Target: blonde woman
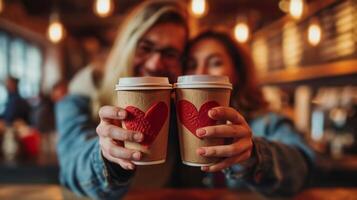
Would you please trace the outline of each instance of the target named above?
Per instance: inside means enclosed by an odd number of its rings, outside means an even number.
[[[98,99],[92,102],[88,98],[77,95],[68,96],[56,106],[57,125],[59,134],[59,141],[57,149],[60,166],[60,180],[63,185],[78,194],[98,199],[118,199],[127,191],[128,183],[133,174],[134,165],[129,160],[140,160],[141,152],[126,149],[119,143],[114,144],[113,139],[120,141],[128,140],[135,141],[141,141],[143,137],[142,133],[135,133],[122,129],[116,125],[118,120],[124,119],[126,114],[124,110],[116,107],[103,105],[115,105],[115,94],[113,89],[119,77],[130,76],[167,76],[172,82],[181,72],[180,60],[188,35],[185,12],[181,5],[171,0],[162,0],[160,1],[146,1],[131,12],[123,23],[110,53],[106,66],[106,70],[101,87],[98,93]],[[99,126],[95,127],[98,123],[98,112],[100,120]],[[97,132],[99,137],[95,137]]]

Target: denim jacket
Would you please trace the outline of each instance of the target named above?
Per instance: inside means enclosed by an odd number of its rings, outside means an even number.
[[[83,196],[88,196],[94,199],[120,199],[127,191],[128,181],[120,182],[112,181],[108,175],[108,171],[101,154],[98,137],[96,136],[95,125],[91,119],[90,108],[90,102],[89,98],[76,95],[68,96],[56,105],[56,124],[59,135],[57,147],[57,151],[60,167],[60,183],[77,194]]]
[[[275,113],[269,113],[269,114],[256,118],[249,123],[254,136],[253,140],[254,146],[253,153],[255,156],[257,164],[252,168],[245,168],[241,165],[235,165],[231,167],[226,172],[228,186],[234,188],[240,185],[245,185],[254,190],[267,195],[291,195],[299,191],[305,186],[309,176],[315,166],[315,154],[309,146],[305,142],[299,133],[295,130],[292,122],[287,118]]]
[[[59,139],[57,149],[60,166],[60,181],[63,185],[79,195],[88,196],[95,199],[119,199],[127,192],[129,185],[131,176],[126,174],[124,177],[125,170],[120,171],[117,166],[116,171],[120,173],[113,174],[106,160],[102,157],[98,140],[95,131],[96,124],[94,124],[90,117],[90,102],[89,98],[77,95],[69,95],[56,105],[56,121],[59,134]],[[254,152],[257,164],[253,167],[249,167],[238,164],[231,167],[227,170],[225,170],[228,186],[234,188],[245,185],[253,189],[266,194],[288,194],[296,192],[302,188],[314,159],[314,154],[299,135],[294,129],[290,121],[283,117],[274,113],[252,120],[250,124],[254,137]]]

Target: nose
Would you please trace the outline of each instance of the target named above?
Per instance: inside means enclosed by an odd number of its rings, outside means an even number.
[[[207,74],[207,70],[205,66],[204,65],[200,65],[198,66],[197,67],[195,73],[195,74],[200,75]]]
[[[155,72],[156,72],[164,70],[164,63],[163,65],[161,54],[156,52],[157,53],[153,53],[150,57],[149,56],[145,62],[145,68],[150,71]]]

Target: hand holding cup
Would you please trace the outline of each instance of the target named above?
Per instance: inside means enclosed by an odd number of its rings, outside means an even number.
[[[202,138],[219,138],[232,139],[232,143],[228,144],[206,147],[201,147],[196,150],[196,153],[201,156],[207,157],[222,158],[219,162],[214,164],[215,165],[201,167],[202,170],[208,172],[213,172],[222,170],[235,164],[243,162],[250,158],[253,146],[252,137],[252,132],[248,124],[242,115],[237,111],[233,108],[229,107],[217,107],[210,110],[208,114],[211,119],[222,121],[227,121],[230,123],[219,125],[209,126],[198,129],[195,134]]]
[[[131,162],[134,160],[140,160],[142,156],[140,151],[128,149],[124,147],[123,143],[126,141],[135,142],[141,142],[143,139],[143,134],[139,132],[124,129],[120,127],[121,121],[127,119],[127,114],[126,110],[118,107],[112,106],[104,106],[99,109],[100,124],[98,125],[96,130],[99,137],[99,141],[102,153],[105,158],[112,162],[119,164],[122,168],[127,170],[131,170],[135,169],[135,165]]]

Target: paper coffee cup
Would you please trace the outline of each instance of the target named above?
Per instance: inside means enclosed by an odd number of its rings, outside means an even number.
[[[125,148],[138,150],[142,152],[143,156],[141,160],[132,162],[138,165],[150,165],[164,163],[166,159],[168,134],[170,111],[170,95],[172,87],[167,78],[161,77],[128,77],[126,78],[120,78],[116,87],[118,102],[118,106],[125,109],[128,113],[128,118],[122,121],[122,127],[126,129],[138,131],[144,134],[144,139],[142,143],[128,142],[124,142]]]
[[[224,144],[224,138],[199,138],[196,134],[196,129],[221,123],[208,117],[208,111],[212,108],[220,106],[229,106],[231,90],[232,90],[232,86],[227,76],[196,75],[191,75],[189,76],[180,76],[177,83],[175,84],[176,94],[176,108],[179,133],[181,159],[184,164],[192,166],[209,166],[219,161],[219,158],[210,158],[198,155],[195,151],[200,147],[215,146]]]

